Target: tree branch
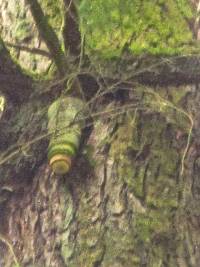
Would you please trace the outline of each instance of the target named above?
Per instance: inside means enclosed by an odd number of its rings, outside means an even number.
[[[101,68],[101,75],[108,78],[116,80],[129,81],[133,81],[138,82],[144,84],[155,86],[157,85],[161,86],[170,85],[195,84],[200,82],[200,56],[190,55],[192,56],[183,56],[167,57],[145,56],[137,58],[132,56],[125,59],[120,60],[113,60],[104,64]]]
[[[39,49],[40,48],[32,48],[27,46],[15,44],[9,42],[5,42],[6,45],[13,48],[22,50],[30,53],[39,55],[47,57],[51,59],[51,56],[47,51]]]
[[[1,92],[6,96],[16,103],[21,103],[27,100],[29,97],[32,91],[32,82],[31,78],[24,74],[23,73],[19,66],[14,63],[11,58],[9,53],[6,48],[1,38],[0,39],[0,80]]]
[[[30,7],[31,12],[34,19],[39,32],[41,36],[46,44],[58,70],[61,76],[65,75],[67,70],[69,69],[69,65],[68,64],[67,59],[61,48],[58,38],[53,29],[49,24],[46,17],[45,16],[42,9],[37,0],[26,0]]]
[[[81,49],[81,35],[79,29],[79,20],[77,10],[75,4],[73,0],[63,0],[65,8],[64,15],[64,21],[63,34],[65,49],[65,51],[68,51],[70,55],[78,57],[80,55]]]

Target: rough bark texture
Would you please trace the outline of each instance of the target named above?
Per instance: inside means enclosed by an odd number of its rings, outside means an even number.
[[[101,117],[94,122],[94,129],[88,141],[88,153],[82,150],[75,160],[71,172],[63,177],[56,177],[47,166],[46,153],[47,144],[46,139],[22,149],[1,167],[1,244],[0,257],[2,266],[10,267],[14,262],[13,254],[9,248],[9,243],[12,247],[20,266],[102,266],[106,267],[121,266],[199,266],[200,260],[199,248],[200,242],[199,229],[199,158],[198,127],[199,92],[197,87],[182,88],[179,92],[174,87],[170,90],[160,89],[162,97],[170,99],[175,104],[182,104],[185,110],[195,114],[193,135],[184,165],[184,174],[180,175],[181,163],[187,140],[190,123],[189,119],[169,106],[162,105],[162,101],[145,88],[141,87],[136,90],[139,103],[144,103],[144,110],[130,110],[119,117],[110,110],[125,109],[125,105],[135,102],[130,93],[129,103],[122,104],[118,102],[110,104],[106,113],[106,107],[98,107],[105,112]],[[46,112],[48,104],[52,100],[34,99],[20,107],[17,114],[12,114],[8,127],[2,130],[10,138],[4,150],[17,142],[25,144],[46,131]]]
[[[129,58],[113,61],[102,68],[101,77],[96,73],[79,75],[83,91],[95,84],[94,95],[98,89],[98,82],[103,81],[101,90],[96,96],[96,101],[91,104],[93,115],[93,130],[89,137],[85,135],[78,155],[74,160],[72,169],[68,174],[61,177],[54,175],[48,165],[47,158],[48,137],[47,132],[47,110],[49,105],[63,90],[65,80],[57,82],[52,87],[46,82],[35,82],[16,67],[2,43],[0,47],[0,76],[1,90],[5,95],[8,103],[0,122],[0,265],[7,267],[19,266],[28,267],[78,267],[132,267],[136,266],[157,267],[163,266],[176,267],[200,267],[200,252],[199,213],[200,185],[199,181],[200,157],[199,149],[200,93],[198,85],[182,86],[178,88],[170,85],[199,83],[199,57],[178,57],[167,59],[149,58]],[[116,92],[104,94],[107,86],[114,81],[118,83],[111,88]],[[153,89],[143,84],[156,85]],[[89,91],[88,98],[92,99]]]

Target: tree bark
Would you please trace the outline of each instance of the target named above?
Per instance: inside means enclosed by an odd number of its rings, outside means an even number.
[[[48,106],[52,99],[36,97],[23,104],[16,114],[11,113],[7,128],[3,128],[2,132],[10,138],[2,149],[2,153],[16,143],[18,147],[6,152],[8,156],[17,149],[17,153],[13,155],[1,165],[1,198],[0,205],[1,213],[0,220],[1,244],[0,256],[2,266],[8,267],[17,262],[22,266],[88,266],[181,266],[199,266],[200,260],[199,248],[200,242],[199,229],[199,140],[199,91],[197,87],[182,88],[177,95],[176,88],[163,89],[158,90],[141,86],[134,106],[135,96],[129,95],[129,102],[121,103],[116,99],[108,105],[103,102],[99,105],[99,116],[94,117],[94,128],[85,148],[82,148],[74,161],[70,173],[62,177],[55,176],[50,169],[46,160],[48,138],[41,138],[40,142],[29,142],[39,136],[46,133],[46,114]],[[184,109],[192,114],[194,122],[192,135],[189,141],[189,148],[183,161],[184,152],[187,147],[188,137],[191,122],[188,117],[174,108],[178,98]],[[174,102],[174,106],[168,106],[168,100]],[[1,123],[7,118],[5,113]],[[163,96],[158,97],[158,93]],[[143,102],[143,106],[138,105]]]
[[[49,139],[47,131],[47,111],[50,104],[62,93],[67,78],[65,57],[60,61],[63,53],[51,27],[46,23],[38,26],[63,79],[55,81],[54,85],[40,81],[35,82],[14,63],[2,42],[0,46],[0,76],[1,90],[7,99],[7,107],[0,121],[0,265],[7,267],[19,266],[28,267],[66,267],[121,267],[146,266],[193,267],[200,266],[199,200],[200,196],[199,170],[200,166],[199,154],[200,118],[199,108],[200,94],[198,86],[200,60],[196,56],[163,58],[149,57],[132,58],[128,57],[102,64],[101,74],[86,65],[85,70],[75,78],[75,84],[80,81],[84,94],[88,94],[86,98],[90,103],[93,126],[91,134],[85,130],[80,148],[69,173],[63,176],[56,176],[49,167],[47,159],[47,150]],[[79,55],[80,36],[77,29],[76,20],[66,14],[65,29],[65,47],[69,49],[71,55]],[[33,16],[39,25],[44,15],[38,7],[38,1],[27,0],[32,6]],[[68,43],[71,33],[66,31],[69,19],[77,33],[74,43]],[[52,34],[53,38],[45,37],[46,29]],[[35,8],[42,15],[38,18]],[[68,1],[64,1],[67,7]]]

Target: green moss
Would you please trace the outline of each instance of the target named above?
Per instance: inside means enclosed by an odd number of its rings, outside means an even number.
[[[62,240],[61,255],[65,263],[67,264],[70,257],[72,256],[73,252],[73,246],[71,245],[69,245],[69,235],[70,235],[69,231],[65,231],[62,235]]]
[[[145,94],[143,101],[144,106],[145,106],[156,112],[163,115],[167,123],[174,124],[174,127],[175,125],[178,130],[178,128],[187,133],[188,133],[191,126],[191,123],[189,118],[189,114],[187,114],[187,111],[183,110],[179,105],[184,97],[187,93],[187,88],[182,91],[181,92],[181,88],[176,88],[176,90],[172,90],[171,95],[169,92],[169,96],[166,95],[166,91],[165,89],[161,89],[159,90],[159,94],[154,91],[150,89],[141,88],[141,89]],[[169,101],[168,98],[169,98],[173,99]],[[164,124],[160,124],[158,125],[162,125]]]
[[[137,217],[135,223],[136,230],[137,234],[138,239],[145,242],[150,242],[151,237],[152,229],[153,220],[150,218],[146,216],[145,217],[141,215],[139,216],[141,217]]]
[[[152,152],[152,159],[150,163],[153,166],[159,162],[160,167],[161,169],[162,175],[169,175],[175,173],[177,168],[177,164],[179,159],[177,152],[171,149],[165,145],[161,151],[161,147],[157,148],[155,148]],[[164,152],[165,150],[165,154]],[[157,162],[154,162],[155,161]]]
[[[126,183],[130,192],[144,204],[144,211],[140,213],[134,213],[134,220],[130,221],[133,231],[130,235],[132,236],[130,240],[125,241],[119,232],[109,234],[108,238],[109,240],[108,247],[111,247],[109,252],[112,258],[117,257],[123,262],[122,266],[128,266],[125,260],[116,253],[117,250],[121,256],[124,252],[118,248],[113,237],[114,235],[120,242],[119,246],[125,246],[131,250],[131,245],[134,249],[132,254],[138,259],[138,264],[134,260],[130,258],[131,266],[138,266],[140,263],[140,251],[148,247],[151,251],[148,266],[157,266],[165,257],[165,242],[168,242],[168,236],[173,232],[173,217],[174,211],[178,206],[178,198],[179,188],[176,183],[177,167],[180,161],[180,156],[176,149],[172,147],[171,140],[174,136],[178,125],[172,120],[169,128],[165,118],[169,115],[165,112],[165,106],[155,101],[155,106],[152,103],[155,99],[155,95],[151,100],[152,110],[155,113],[144,115],[137,115],[133,122],[134,113],[131,117],[125,117],[123,126],[119,128],[111,145],[111,154],[117,161],[117,167],[118,177]],[[163,241],[155,247],[153,244],[155,236]],[[178,103],[182,98],[177,96]],[[163,97],[165,96],[163,91]]]
[[[78,239],[78,243],[76,247],[76,252],[75,252],[77,256],[76,263],[79,266],[86,266],[90,267],[94,266],[96,262],[100,261],[103,256],[104,252],[104,247],[100,234],[100,225],[90,226],[92,225],[88,222],[84,221],[84,215],[81,215],[81,219],[82,218],[84,222],[81,222],[81,229],[79,232]]]
[[[15,37],[17,41],[22,41],[26,38],[30,36],[31,31],[31,27],[29,22],[25,19],[22,19],[18,21],[14,30],[14,39]]]
[[[108,230],[105,237],[106,248],[106,252],[104,258],[105,267],[106,266],[110,266],[114,265],[115,262],[121,263],[121,266],[125,266],[129,267],[136,266],[135,264],[138,264],[140,260],[138,256],[134,254],[135,248],[135,239],[133,233],[129,230],[127,226],[124,226],[124,231],[120,229],[121,230],[117,229],[112,225],[107,225],[108,229]]]
[[[174,248],[174,252],[178,241],[174,232],[174,214],[178,206],[178,195],[182,186],[177,183],[178,172],[177,168],[180,164],[181,157],[179,143],[175,141],[177,129],[181,128],[184,132],[188,132],[188,122],[181,111],[180,105],[186,94],[187,90],[184,93],[173,90],[169,93],[164,90],[159,91],[159,95],[144,92],[148,88],[142,88],[141,90],[144,96],[143,103],[144,107],[148,107],[147,112],[130,113],[123,117],[120,125],[110,140],[111,147],[109,156],[114,158],[116,164],[117,178],[127,185],[127,195],[135,197],[133,202],[129,201],[128,209],[132,210],[134,215],[130,218],[128,228],[124,225],[120,228],[117,220],[114,222],[108,220],[106,227],[107,231],[105,236],[106,252],[104,258],[105,265],[112,266],[114,262],[118,262],[123,266],[140,266],[141,262],[141,251],[148,251],[148,261],[147,266],[160,266],[167,260],[170,266],[176,266],[173,256],[167,259],[166,247]],[[142,212],[139,212],[136,206],[138,201],[143,208]],[[178,121],[177,114],[181,115]],[[166,245],[168,241],[171,245]]]
[[[104,254],[104,247],[101,224],[99,222],[91,223],[93,217],[97,215],[96,213],[97,211],[95,206],[92,202],[88,200],[88,195],[82,191],[83,195],[79,197],[81,198],[80,208],[77,213],[77,222],[79,226],[79,230],[76,239],[76,243],[70,244],[73,246],[74,244],[74,257],[70,262],[70,266],[84,266],[93,267],[98,262],[100,262]]]
[[[123,125],[118,130],[111,143],[110,156],[114,158],[117,163],[117,169],[119,176],[126,182],[130,189],[134,190],[137,196],[142,197],[143,193],[142,190],[143,184],[143,180],[145,169],[143,168],[137,170],[137,167],[133,164],[128,155],[128,151],[133,150],[138,151],[142,150],[142,146],[140,143],[137,130],[137,120],[134,113],[132,113],[132,116],[127,116]]]
[[[120,127],[119,128],[117,132],[112,141],[112,145],[110,151],[110,155],[115,158],[121,160],[122,160],[123,155],[127,152],[128,147],[130,147],[132,146],[133,134],[135,128],[136,130],[134,123],[134,118],[132,117],[126,117],[124,125]]]
[[[144,179],[145,173],[145,167],[143,168],[139,168],[135,175],[136,176],[125,176],[125,180],[127,183],[129,187],[129,189],[133,191],[135,195],[136,196],[142,198],[144,197],[143,186]]]
[[[151,186],[149,186],[148,190],[148,194],[146,198],[146,203],[148,207],[153,208],[151,207],[159,209],[161,208],[168,209],[178,208],[178,195],[177,188],[173,189],[172,187],[168,187],[162,184],[162,186],[156,186],[155,184]],[[160,182],[161,183],[164,181]]]
[[[98,247],[100,248],[95,248],[94,251],[91,251],[87,253],[85,250],[86,253],[84,254],[82,253],[79,258],[78,262],[80,265],[78,266],[83,266],[92,267],[96,265],[96,263],[100,262],[103,256],[103,248],[102,248]]]
[[[170,0],[166,2],[154,0],[152,1],[144,0],[146,1],[134,0],[130,1],[112,0],[105,1],[97,0],[93,0],[87,1],[81,1],[79,9],[82,20],[82,29],[87,35],[87,47],[89,51],[95,50],[97,54],[102,54],[107,58],[118,55],[126,48],[127,49],[134,54],[148,53],[156,55],[172,55],[186,53],[189,49],[193,40],[192,34],[187,23],[187,20],[193,18],[193,12],[189,3],[185,0],[180,0],[176,1]]]
[[[61,225],[62,236],[61,241],[61,254],[64,261],[67,265],[69,259],[73,253],[74,249],[74,244],[70,242],[69,235],[70,237],[70,232],[68,228],[73,218],[73,203],[68,190],[67,187],[60,187],[60,194],[66,197],[62,198],[61,199],[60,204],[62,208],[64,216],[63,221],[63,225]]]
[[[136,235],[137,235],[137,243],[138,241],[142,241],[145,243],[149,243],[155,235],[166,235],[164,234],[171,231],[172,215],[170,211],[166,212],[166,210],[160,209],[158,210],[152,210],[145,214],[136,214],[134,223]]]

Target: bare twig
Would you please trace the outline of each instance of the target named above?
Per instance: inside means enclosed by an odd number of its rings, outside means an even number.
[[[48,57],[50,59],[52,58],[49,52],[48,52],[44,50],[42,50],[38,48],[32,48],[27,46],[16,44],[11,43],[9,42],[5,42],[6,45],[13,48],[18,49],[31,53],[39,55],[46,57]]]

